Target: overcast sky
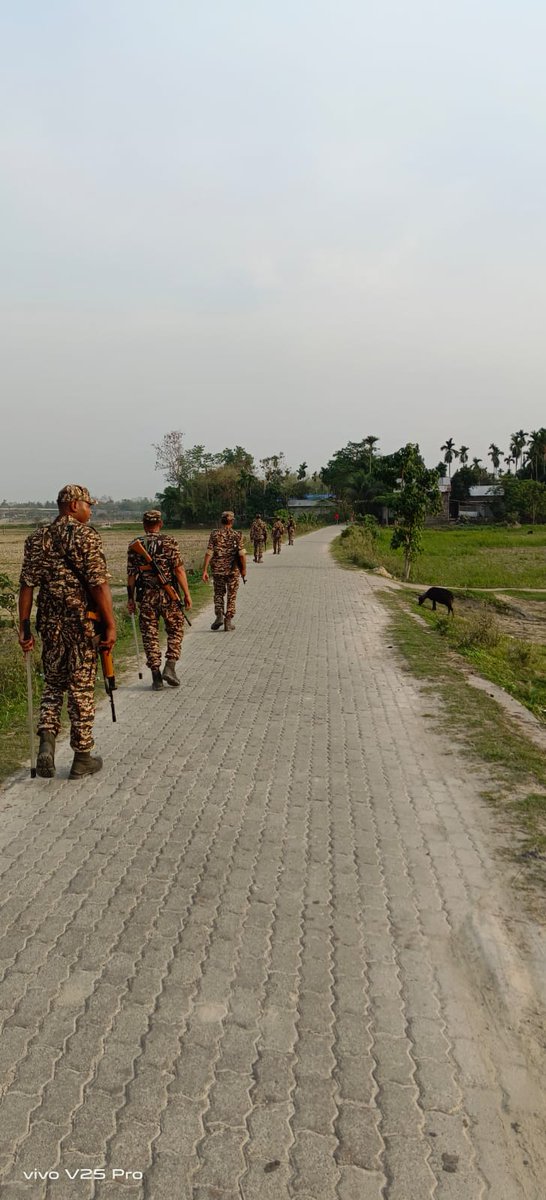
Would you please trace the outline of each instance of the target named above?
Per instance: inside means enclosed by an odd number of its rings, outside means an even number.
[[[260,458],[283,449],[290,464],[317,469],[348,441],[378,434],[383,453],[417,440],[431,466],[449,435],[484,459],[491,440],[506,449],[510,432],[546,425],[544,326],[546,280],[545,227],[546,6],[539,0],[218,0],[19,0],[0,9],[1,220],[0,335],[3,405],[0,498],[51,498],[65,481],[83,481],[98,495],[152,495],[163,486],[151,444],[175,428],[213,452],[240,443]]]

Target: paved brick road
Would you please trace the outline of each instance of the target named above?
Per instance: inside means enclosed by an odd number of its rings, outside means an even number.
[[[509,945],[487,925],[505,906],[487,849],[489,816],[477,796],[483,780],[468,781],[469,766],[434,732],[424,714],[435,705],[400,668],[385,639],[385,614],[365,576],[337,569],[327,551],[331,533],[323,530],[251,569],[233,635],[209,632],[210,612],[197,619],[183,651],[184,689],[156,694],[136,682],[118,693],[119,724],[112,728],[106,707],[97,721],[97,737],[108,767],[92,782],[67,784],[68,747],[61,752],[58,780],[32,782],[20,776],[1,796],[0,852],[0,1066],[4,1087],[0,1126],[1,1197],[145,1197],[154,1200],[421,1200],[433,1196],[448,1200],[539,1200],[544,1169],[537,1133],[544,1110],[526,1048],[480,952],[480,936],[497,955],[523,1015],[532,1004]],[[68,1178],[82,1168],[106,1170],[104,1183]],[[143,1173],[145,1179],[111,1180],[112,1169]],[[60,1179],[24,1179],[34,1171],[58,1171]]]

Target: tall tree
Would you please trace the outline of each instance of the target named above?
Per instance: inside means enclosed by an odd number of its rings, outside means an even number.
[[[502,452],[499,447],[492,442],[489,447],[488,455],[491,459],[492,463],[495,473],[497,473],[499,469],[500,465],[500,461],[502,456]]]
[[[468,458],[469,446],[462,445],[458,451],[458,455],[460,460],[461,466],[465,466],[468,462]]]
[[[408,443],[400,453],[400,489],[395,498],[395,507],[397,522],[391,540],[391,545],[394,549],[402,547],[404,554],[404,580],[409,579],[412,563],[421,549],[423,529],[426,515],[441,512],[442,500],[438,485],[438,472],[426,468],[417,444]]]
[[[455,458],[457,458],[459,453],[455,448],[454,438],[448,438],[445,444],[441,446],[441,449],[444,453],[444,460],[448,467],[448,477],[451,478],[451,464]]]
[[[302,462],[298,468],[297,475],[297,479],[301,481],[306,478],[308,468],[308,464],[306,462]]]
[[[367,451],[368,463],[368,472],[371,473],[374,454],[376,453],[375,448],[376,443],[379,441],[379,436],[369,435],[363,439],[363,445]]]
[[[184,435],[181,431],[177,430],[165,434],[161,442],[152,446],[156,452],[156,469],[163,472],[168,483],[174,487],[180,487],[184,471],[183,467],[185,456],[183,441]]]
[[[523,451],[526,444],[527,434],[524,430],[520,430],[511,435],[509,450],[515,461],[515,472],[517,475],[518,469],[518,464],[522,456]]]
[[[544,481],[546,476],[546,428],[540,428],[539,430],[531,431],[527,445],[526,454],[526,459],[529,465],[532,477],[537,481]]]

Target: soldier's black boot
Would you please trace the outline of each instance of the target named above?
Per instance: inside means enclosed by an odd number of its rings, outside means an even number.
[[[226,617],[224,620],[224,631],[235,631],[235,626],[233,625],[231,617]]]
[[[55,775],[55,735],[48,731],[41,731],[37,761],[36,773],[39,777],[48,778],[53,778]]]
[[[180,686],[180,681],[176,673],[175,664],[174,660],[167,660],[165,664],[162,677],[170,686],[175,687]]]
[[[211,630],[218,630],[222,628],[223,623],[223,617],[217,615],[214,621],[211,626]]]
[[[69,776],[71,780],[83,778],[84,776],[96,774],[103,767],[103,759],[99,756],[92,756],[90,752],[75,751],[74,757]]]
[[[163,690],[163,679],[162,674],[160,669],[152,669],[152,690]]]

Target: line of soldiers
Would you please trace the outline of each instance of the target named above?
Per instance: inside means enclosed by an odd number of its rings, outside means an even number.
[[[263,553],[267,543],[268,532],[267,527],[260,514],[257,514],[250,528],[250,536],[254,549],[254,562],[259,563],[263,561]],[[287,533],[289,546],[294,545],[295,521],[290,516],[286,526],[280,517],[274,520],[272,527],[273,554],[280,554],[283,536]]]
[[[102,766],[102,758],[93,751],[94,693],[99,656],[115,719],[112,691],[116,686],[111,654],[116,638],[116,627],[106,561],[99,532],[89,523],[94,500],[85,486],[69,483],[58,494],[59,515],[50,525],[36,529],[25,541],[19,596],[19,642],[25,655],[30,655],[35,643],[29,626],[34,592],[38,587],[36,629],[41,635],[44,682],[38,725],[39,745],[35,773],[49,779],[55,775],[55,752],[65,691],[70,723],[70,742],[74,755],[69,776],[72,780],[96,773]],[[136,641],[135,617],[137,610],[144,649],[154,691],[181,685],[175,669],[181,653],[186,609],[193,607],[184,565],[176,539],[162,532],[162,514],[157,508],[143,513],[144,540],[134,539],[127,549],[127,599]],[[246,582],[246,559],[242,532],[234,530],[234,513],[228,510],[221,515],[220,527],[210,532],[202,573],[203,582],[209,582],[209,566],[213,575],[215,618],[211,630],[234,631],[236,596],[241,577]],[[268,529],[260,516],[255,517],[251,529],[255,562],[262,562]],[[272,527],[273,553],[279,553],[286,526],[277,519]],[[167,636],[165,663],[161,672],[159,621],[163,620]],[[290,546],[294,542],[295,524],[291,517],[286,525]]]

